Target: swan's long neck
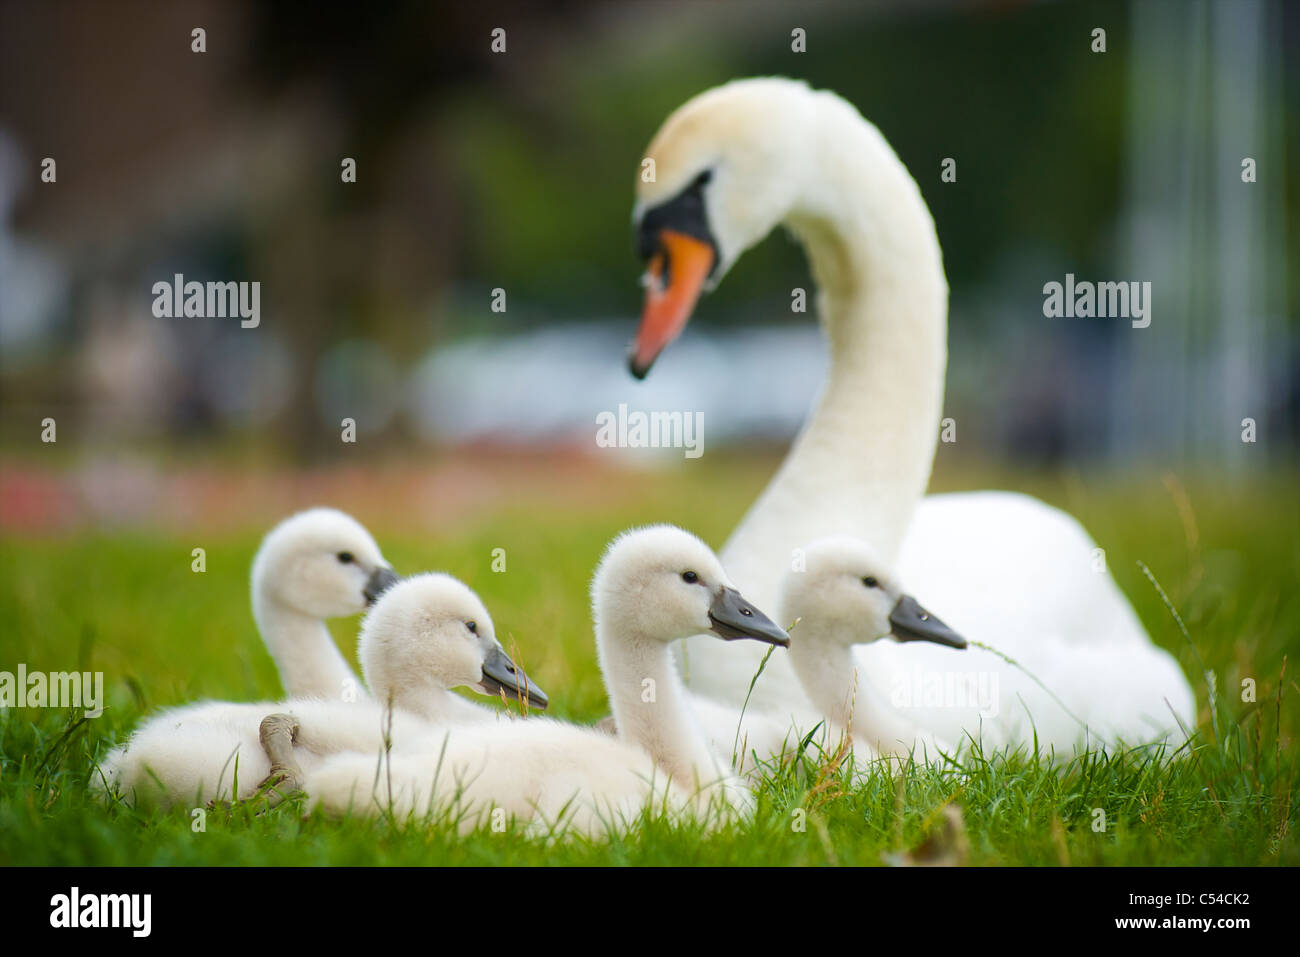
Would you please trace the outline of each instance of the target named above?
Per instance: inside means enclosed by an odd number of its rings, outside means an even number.
[[[849,731],[855,743],[866,743],[878,754],[905,754],[912,748],[918,729],[880,696],[867,676],[860,673],[850,646],[836,642],[819,631],[814,638],[811,627],[798,643],[791,643],[790,660],[805,691],[834,728]]]
[[[413,682],[398,688],[387,689],[375,688],[375,692],[383,702],[390,702],[394,708],[404,711],[439,725],[446,725],[480,719],[487,715],[488,711],[448,689],[429,682]]]
[[[668,645],[638,631],[635,626],[611,629],[610,623],[598,620],[597,631],[598,654],[619,736],[649,752],[659,767],[675,782],[689,788],[702,789],[730,776],[729,771],[711,751],[704,734],[690,710],[685,689],[673,664]]]
[[[276,664],[286,695],[290,697],[315,697],[327,700],[345,700],[349,688],[359,699],[365,692],[335,644],[323,621],[289,607],[255,587],[253,595],[254,616],[264,642]]]
[[[887,562],[894,558],[914,506],[926,488],[938,434],[946,359],[947,287],[933,222],[917,186],[878,131],[842,101],[823,101],[819,142],[809,143],[808,185],[785,224],[803,241],[820,294],[820,317],[830,348],[830,371],[822,395],[781,468],[730,538],[721,556],[731,578],[755,602],[774,602],[782,573],[790,567],[793,550],[827,534],[847,533],[868,541]]]

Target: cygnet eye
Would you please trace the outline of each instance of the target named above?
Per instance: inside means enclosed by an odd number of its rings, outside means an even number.
[[[879,584],[877,579],[873,576],[867,576],[863,578],[863,584],[870,588],[878,587]]]
[[[478,627],[476,621],[470,620],[465,623],[469,631],[473,634],[478,635]]]
[[[699,577],[696,572],[688,570],[683,572],[681,575],[683,581],[689,584],[698,583]]]
[[[355,559],[353,553],[346,551],[337,553],[337,558],[339,562],[345,564],[352,563]]]

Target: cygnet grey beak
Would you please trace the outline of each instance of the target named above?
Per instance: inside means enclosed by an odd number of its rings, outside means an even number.
[[[363,589],[363,595],[368,605],[373,605],[383,592],[397,583],[399,579],[392,569],[385,566],[380,566],[375,569],[369,577]]]
[[[966,649],[967,640],[925,609],[912,596],[902,595],[890,615],[893,636],[899,641],[928,641],[959,649]]]
[[[499,646],[489,650],[482,666],[482,680],[478,688],[489,696],[496,697],[503,693],[510,699],[528,703],[529,707],[544,711],[549,702],[547,695],[523,672]]]
[[[788,648],[790,639],[787,633],[751,604],[735,588],[725,587],[718,592],[710,606],[709,615],[712,631],[725,640],[748,638]]]

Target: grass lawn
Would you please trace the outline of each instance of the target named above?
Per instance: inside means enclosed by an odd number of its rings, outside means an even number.
[[[658,821],[613,844],[570,840],[551,847],[513,831],[457,834],[362,820],[304,819],[292,801],[267,814],[210,812],[199,832],[185,810],[142,817],[123,807],[99,807],[86,792],[93,764],[151,709],[204,697],[244,700],[277,698],[279,679],[253,628],[247,594],[248,565],[267,521],[253,506],[164,528],[8,530],[0,546],[0,670],[102,670],[107,710],[93,721],[64,710],[0,710],[0,864],[880,864],[923,843],[940,825],[947,804],[961,808],[971,864],[1299,864],[1295,770],[1300,627],[1300,504],[1293,472],[1226,485],[1222,479],[1084,478],[1072,473],[1016,484],[1070,510],[1088,527],[1155,640],[1175,654],[1198,692],[1199,735],[1189,759],[1161,762],[1124,755],[1095,755],[1055,768],[1017,754],[971,755],[960,768],[911,769],[900,777],[879,771],[851,788],[813,756],[761,785],[756,819],[706,836]],[[370,525],[399,573],[440,567],[457,574],[482,594],[506,646],[549,692],[556,716],[590,722],[607,712],[591,635],[585,587],[605,541],[629,524],[673,520],[719,546],[770,473],[771,461],[720,457],[664,473],[612,473],[570,482],[543,463],[509,476],[488,507],[443,508],[417,522],[403,520],[421,486],[393,486],[358,475],[351,494],[300,497],[296,504],[337,503]],[[1012,484],[969,470],[938,477],[938,489]],[[1181,614],[1195,651],[1139,568],[1146,563]],[[333,628],[341,647],[354,657],[356,620]],[[206,548],[206,573],[191,572],[191,548]],[[490,571],[492,548],[506,548],[506,573]],[[1255,679],[1254,702],[1243,701],[1243,679]],[[1106,830],[1094,831],[1095,808],[1105,810]],[[798,807],[806,810],[806,829],[792,828]]]

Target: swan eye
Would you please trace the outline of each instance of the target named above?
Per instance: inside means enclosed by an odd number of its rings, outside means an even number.
[[[476,621],[470,620],[465,623],[469,631],[473,634],[478,635],[478,627]]]
[[[683,581],[689,584],[697,583],[699,580],[697,573],[688,570],[682,573],[681,577]]]
[[[878,580],[873,576],[867,576],[863,578],[863,584],[870,588],[878,587]]]
[[[339,562],[345,564],[352,563],[355,559],[352,553],[345,551],[337,554],[337,558]]]

